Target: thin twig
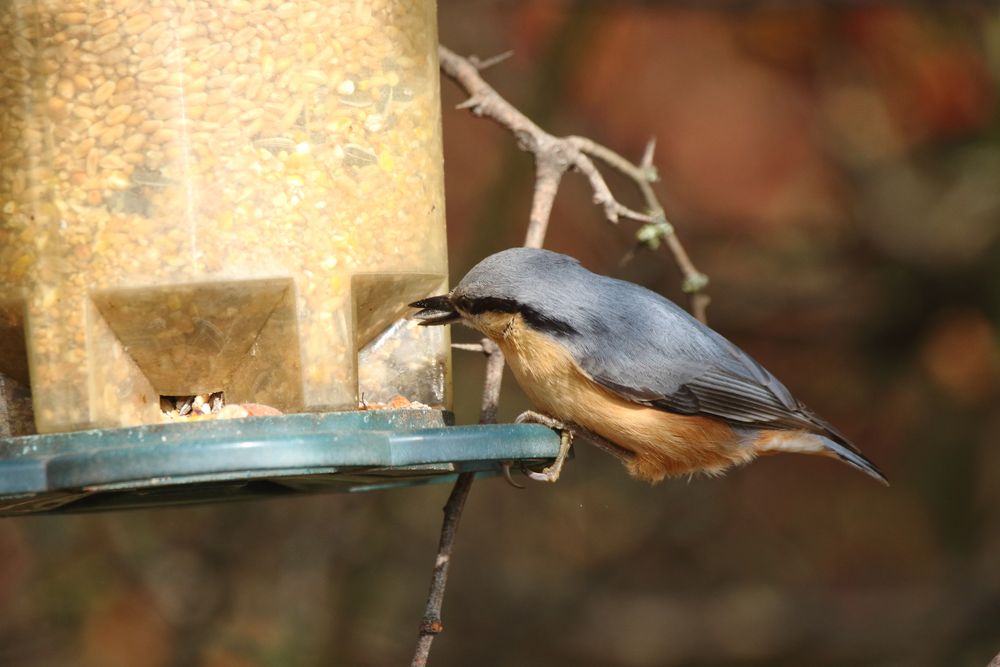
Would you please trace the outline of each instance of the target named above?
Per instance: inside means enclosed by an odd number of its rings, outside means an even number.
[[[452,343],[451,346],[452,349],[466,351],[474,352],[485,353],[485,352],[481,344],[477,343],[472,344]]]
[[[588,178],[594,191],[594,202],[602,206],[606,217],[611,222],[617,222],[620,216],[647,223],[656,222],[652,216],[626,207],[615,199],[601,174],[587,155],[565,138],[557,137],[546,132],[509,103],[481,77],[480,70],[475,63],[456,54],[443,46],[439,46],[439,58],[442,71],[464,88],[470,97],[457,108],[469,109],[476,115],[490,118],[513,132],[522,148],[534,155],[536,163],[536,183],[541,182],[547,186],[553,199],[561,175],[571,169],[578,170]],[[546,206],[551,210],[551,200]]]
[[[427,663],[432,643],[435,636],[442,631],[441,610],[453,545],[462,511],[470,491],[475,473],[467,472],[459,475],[443,509],[444,516],[439,543],[439,547],[426,606],[415,653],[411,663],[411,667],[424,667]]]
[[[622,217],[645,223],[637,235],[641,242],[654,248],[664,242],[682,275],[684,291],[689,294],[690,308],[695,317],[704,322],[709,298],[705,292],[708,282],[707,276],[696,269],[667,218],[652,185],[659,180],[653,162],[656,141],[648,142],[641,163],[636,164],[609,148],[587,138],[577,136],[557,137],[548,133],[514,107],[483,79],[480,73],[484,66],[495,64],[495,59],[464,58],[439,45],[439,56],[442,72],[461,86],[470,97],[457,107],[491,119],[513,132],[521,148],[533,154],[535,162],[536,179],[528,232],[525,245],[531,247],[541,247],[556,194],[563,174],[570,170],[579,171],[587,178],[593,192],[594,203],[602,207],[606,219],[614,224]],[[631,209],[617,200],[595,163],[595,159],[616,170],[635,183],[641,194],[647,210],[642,212]]]
[[[411,667],[424,667],[427,663],[434,637],[444,630],[441,614],[452,550],[462,512],[474,479],[474,473],[467,472],[459,475],[443,509],[443,519],[438,551],[432,576],[430,588]],[[463,345],[461,349],[475,349],[486,354],[487,359],[480,419],[480,424],[495,423],[497,414],[504,364],[503,355],[498,346],[489,339],[485,338],[477,345]]]
[[[571,136],[566,138],[583,152],[596,158],[620,172],[636,184],[654,221],[640,230],[638,238],[655,249],[661,240],[665,243],[682,275],[682,288],[688,294],[692,313],[702,322],[706,322],[706,310],[710,300],[704,290],[708,284],[708,277],[696,268],[677,236],[674,226],[667,220],[665,212],[655,192],[652,184],[659,180],[653,161],[656,143],[654,138],[648,141],[641,163],[635,164],[611,149],[585,137]]]
[[[622,217],[646,223],[644,229],[652,229],[655,237],[665,240],[684,278],[686,290],[691,296],[691,307],[695,316],[704,321],[708,297],[703,292],[708,279],[694,267],[666,217],[652,187],[657,178],[652,162],[655,143],[647,145],[641,164],[637,165],[604,146],[583,137],[556,137],[546,132],[508,102],[479,76],[481,71],[506,59],[509,53],[483,60],[460,57],[445,47],[439,46],[440,65],[443,72],[464,88],[469,98],[457,107],[492,119],[512,132],[523,149],[532,153],[535,163],[536,179],[528,227],[524,243],[526,247],[542,248],[544,242],[554,201],[563,175],[570,170],[580,171],[588,180],[594,193],[594,203],[602,206],[605,218],[614,224]],[[453,545],[462,511],[474,478],[473,473],[461,473],[458,478],[445,506],[438,552],[416,650],[411,665],[417,667],[426,666],[434,637],[443,630],[441,612]],[[504,365],[503,355],[498,346],[485,337],[479,344],[454,344],[455,349],[484,352],[487,358],[480,419],[481,424],[496,422]],[[591,157],[607,164],[635,182],[643,196],[648,212],[644,213],[630,209],[616,199]]]
[[[471,56],[467,59],[480,71],[483,71],[503,62],[513,56],[514,52],[513,50],[509,50],[485,59],[480,59],[475,56]]]
[[[482,397],[480,420],[480,424],[492,424],[496,422],[504,365],[504,355],[498,346],[491,339],[485,338],[481,342],[484,351],[487,355],[486,372]]]

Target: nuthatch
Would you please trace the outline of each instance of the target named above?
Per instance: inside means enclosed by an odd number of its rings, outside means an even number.
[[[667,299],[636,284],[590,273],[571,257],[540,249],[512,248],[488,257],[475,266],[450,293],[409,304],[422,309],[414,315],[424,325],[441,325],[460,321],[486,335],[500,347],[518,383],[539,411],[564,423],[572,431],[580,430],[623,460],[632,476],[655,483],[665,478],[699,472],[718,474],[730,466],[749,462],[757,456],[788,451],[836,457],[886,484],[885,476],[831,425],[808,410],[781,382],[743,351]]]

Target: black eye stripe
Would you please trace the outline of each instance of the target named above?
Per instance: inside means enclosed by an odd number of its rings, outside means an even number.
[[[566,321],[543,315],[535,309],[520,303],[515,300],[496,297],[486,297],[472,298],[465,296],[455,297],[455,305],[462,310],[473,315],[489,312],[504,313],[520,313],[524,320],[535,329],[553,334],[566,335],[574,334],[578,331]]]
[[[460,308],[471,314],[480,314],[486,312],[490,312],[513,313],[521,311],[521,306],[515,300],[492,297],[471,298],[463,296],[456,299],[456,305]]]

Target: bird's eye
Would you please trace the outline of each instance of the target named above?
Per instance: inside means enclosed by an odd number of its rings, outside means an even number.
[[[456,307],[464,311],[469,312],[471,308],[471,299],[468,297],[463,295],[461,296],[453,297],[453,302]]]

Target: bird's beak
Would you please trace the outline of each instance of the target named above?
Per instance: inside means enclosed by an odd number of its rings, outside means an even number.
[[[456,311],[448,294],[431,297],[408,304],[411,307],[422,309],[411,316],[415,319],[421,320],[419,326],[429,326],[449,324],[461,320],[461,315]]]

